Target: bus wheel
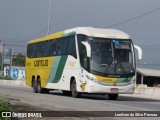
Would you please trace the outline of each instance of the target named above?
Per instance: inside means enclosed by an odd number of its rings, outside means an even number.
[[[38,93],[45,93],[45,88],[42,88],[41,85],[41,81],[39,79],[37,82],[37,89]]]
[[[49,93],[49,89],[43,88],[41,86],[41,81],[39,79],[37,82],[37,92],[40,93]]]
[[[37,87],[36,81],[34,79],[32,82],[33,92],[36,93],[38,92]]]
[[[74,79],[71,85],[71,89],[72,97],[77,98],[81,96],[81,93],[79,92],[77,92],[76,81]]]
[[[108,94],[109,99],[112,100],[117,100],[118,96],[118,94]]]

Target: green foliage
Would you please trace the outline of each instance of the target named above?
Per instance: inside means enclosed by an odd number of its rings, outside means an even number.
[[[14,66],[25,66],[25,56],[21,55],[17,55],[16,57],[12,59],[13,65]]]
[[[10,106],[9,102],[2,98],[0,98],[0,113],[3,112],[10,112],[11,110],[11,104]],[[11,120],[11,118],[2,118],[1,114],[0,116],[0,120]]]
[[[0,76],[0,80],[14,80],[9,76]]]
[[[0,111],[9,111],[7,112],[11,111],[11,107],[7,100],[6,100],[2,98],[0,98]]]

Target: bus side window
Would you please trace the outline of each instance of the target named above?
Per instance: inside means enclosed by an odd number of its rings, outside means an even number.
[[[68,51],[67,49],[68,53],[67,51],[68,55],[71,55],[76,58],[77,58],[76,51],[75,38],[75,36],[70,36],[72,37],[68,37],[68,47],[67,45]]]
[[[63,38],[58,39],[58,47],[57,50],[58,48],[57,52],[58,50],[58,55],[66,55],[67,41],[65,37]]]
[[[44,47],[43,43],[45,42],[39,42],[37,45],[37,57],[43,57],[43,52],[44,50],[43,45]]]
[[[36,44],[32,44],[32,47],[31,58],[36,58],[37,56],[36,57],[37,51]]]
[[[83,44],[81,47],[80,59],[81,63],[81,65],[87,70],[88,70],[88,66],[87,55],[86,48]]]
[[[49,52],[49,56],[53,56],[56,55],[56,45],[57,47],[56,43],[57,45],[56,40],[52,40],[50,44]]]
[[[45,57],[48,57],[49,55],[50,42],[51,41],[45,41],[43,44],[43,55],[41,56]]]
[[[30,43],[27,47],[27,57],[30,58],[32,57],[32,45]]]
[[[60,43],[58,41],[56,44],[56,48],[54,54],[55,55],[57,56],[60,55]]]

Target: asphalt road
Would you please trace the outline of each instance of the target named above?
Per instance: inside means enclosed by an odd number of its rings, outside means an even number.
[[[23,102],[31,105],[40,107],[56,111],[160,111],[160,100],[146,99],[141,98],[129,97],[121,95],[119,96],[118,100],[112,101],[114,100],[109,100],[108,96],[96,95],[82,95],[82,97],[80,98],[74,98],[67,96],[63,96],[62,92],[58,91],[52,91],[48,94],[43,94],[33,93],[31,88],[30,87],[20,86],[12,86],[0,85],[0,96],[3,96],[9,98],[13,98],[19,100]],[[158,118],[152,118],[156,120]],[[127,118],[122,118],[125,119]]]

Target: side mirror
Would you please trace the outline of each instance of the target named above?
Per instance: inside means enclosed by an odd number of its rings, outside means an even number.
[[[86,47],[87,57],[91,57],[91,47],[89,43],[87,42],[82,41],[81,43]]]
[[[137,49],[138,53],[138,60],[141,60],[142,58],[142,50],[139,46],[135,45],[133,46]]]

